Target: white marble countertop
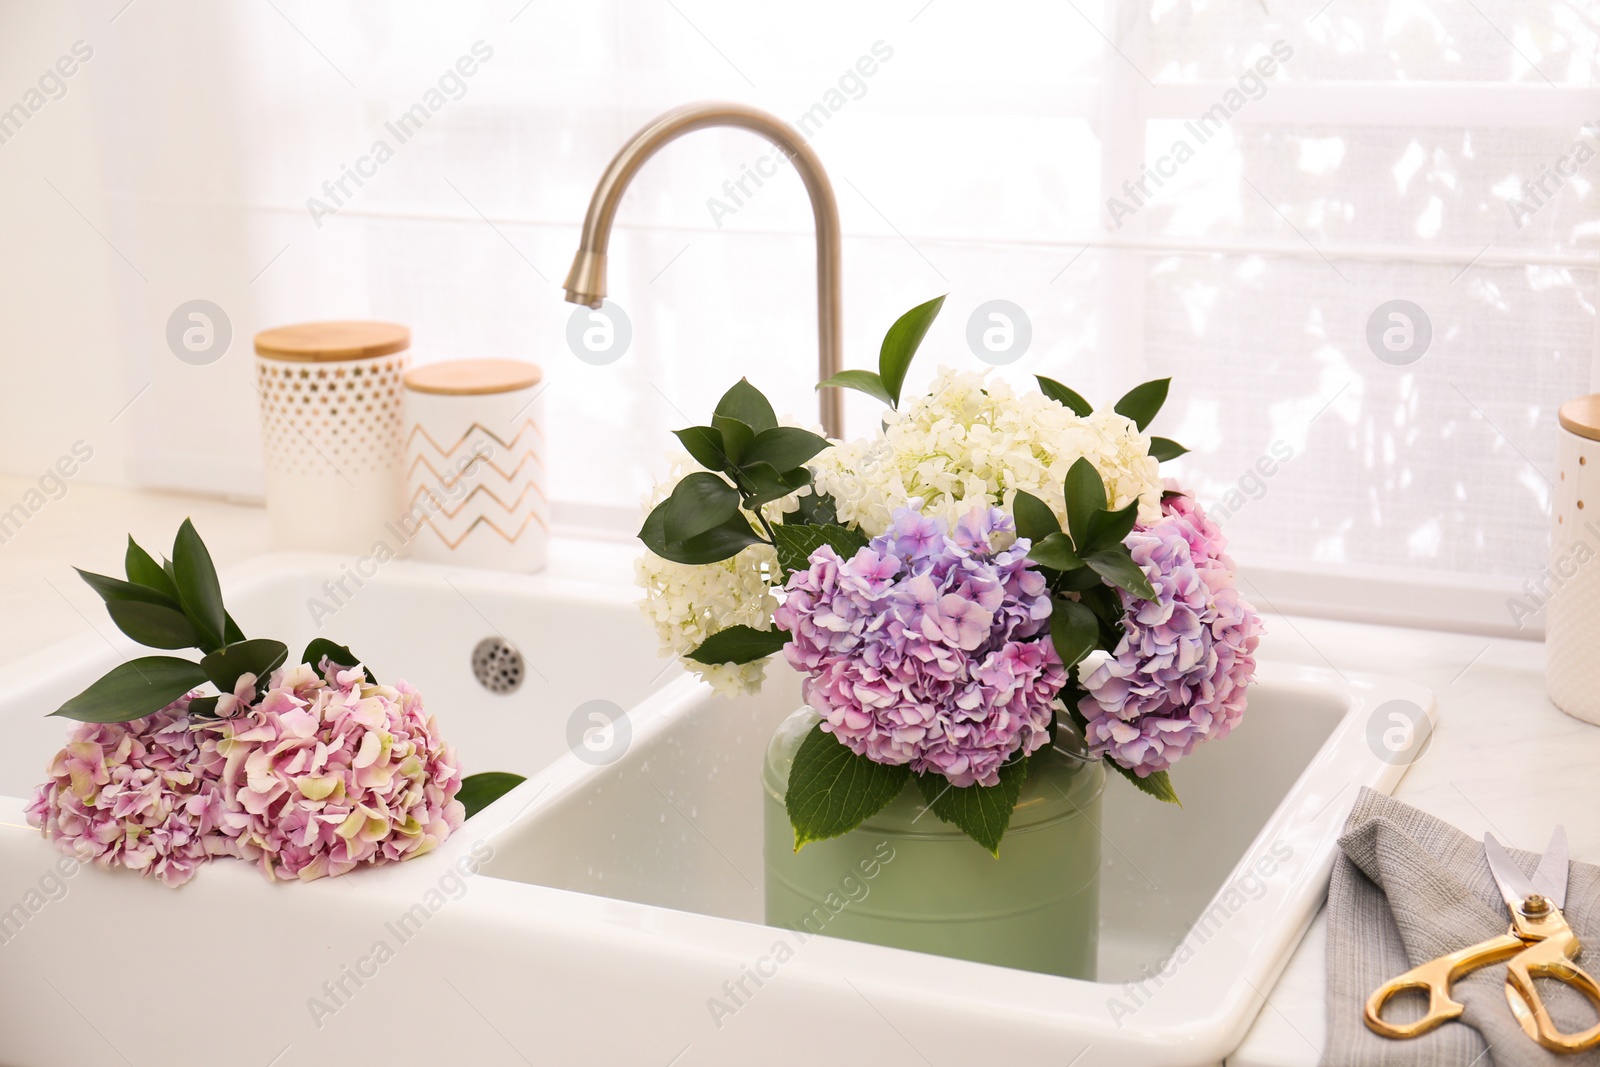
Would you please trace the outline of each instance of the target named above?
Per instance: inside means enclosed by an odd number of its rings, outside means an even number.
[[[1408,771],[1394,795],[1476,837],[1489,830],[1515,847],[1541,850],[1556,822],[1566,824],[1573,858],[1600,861],[1600,814],[1593,806],[1595,768],[1600,766],[1600,729],[1565,715],[1545,697],[1543,643],[1287,617],[1268,619],[1272,656],[1349,672],[1398,676],[1432,687],[1436,695],[1438,723],[1429,747]],[[1317,918],[1272,991],[1245,1042],[1226,1062],[1232,1067],[1314,1067],[1319,1061],[1326,1034],[1324,993],[1325,913]]]
[[[1396,675],[1434,688],[1440,718],[1428,751],[1409,770],[1396,795],[1476,836],[1488,829],[1520,848],[1540,848],[1557,820],[1567,825],[1574,857],[1600,861],[1600,813],[1593,812],[1591,778],[1600,762],[1600,730],[1563,715],[1543,694],[1543,644],[1295,617],[1271,617],[1268,621],[1272,657],[1352,673]],[[9,665],[90,627],[106,634],[112,631],[96,597],[69,569],[73,565],[120,575],[125,535],[131,532],[150,552],[164,552],[183,517],[193,517],[221,569],[268,550],[265,512],[260,507],[189,496],[74,484],[62,499],[48,501],[21,525],[0,525],[0,662]],[[1242,1046],[1227,1061],[1230,1067],[1310,1067],[1318,1063],[1325,1035],[1323,992],[1324,921],[1319,917],[1264,1002],[1261,1013]],[[627,554],[610,545],[591,553],[572,542],[553,553],[553,570],[576,564],[575,552],[591,575],[597,564],[625,582]],[[34,483],[0,477],[0,500],[20,498]]]

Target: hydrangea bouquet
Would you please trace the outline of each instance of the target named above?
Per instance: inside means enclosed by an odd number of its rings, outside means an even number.
[[[1061,383],[1040,376],[1040,391],[1017,394],[1002,380],[942,369],[928,395],[901,402],[905,373],[944,300],[939,297],[902,315],[883,340],[877,372],[849,370],[819,385],[858,389],[887,404],[881,431],[868,439],[834,443],[803,427],[780,424],[766,398],[745,379],[724,394],[708,424],[675,431],[686,452],[648,503],[638,577],[663,645],[725,693],[754,692],[777,653],[804,676],[804,698],[822,718],[795,755],[785,802],[799,847],[852,830],[914,784],[932,811],[996,854],[1032,757],[1062,728],[1079,731],[1089,751],[1149,795],[1176,803],[1167,769],[1202,741],[1225,737],[1243,714],[1261,623],[1239,594],[1224,537],[1191,496],[1159,478],[1158,464],[1186,451],[1171,440],[1145,433],[1167,396],[1169,379],[1146,382],[1102,412]]]
[[[326,639],[313,639],[295,665],[287,665],[288,646],[272,639],[247,639],[225,608],[211,556],[191,523],[185,520],[176,537],[171,560],[159,563],[129,538],[125,580],[83,571],[78,573],[101,596],[114,623],[130,638],[157,649],[198,649],[199,662],[173,656],[145,656],[122,663],[52,714],[77,720],[27,810],[28,819],[64,852],[82,861],[134,869],[174,887],[183,884],[211,857],[227,855],[256,862],[267,878],[309,880],[421,855],[439,844],[467,818],[521,781],[520,776],[493,772],[463,778],[454,752],[409,684],[382,685],[347,648]]]

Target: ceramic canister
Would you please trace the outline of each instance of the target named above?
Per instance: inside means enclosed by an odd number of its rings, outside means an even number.
[[[1551,591],[1546,607],[1547,689],[1551,700],[1573,717],[1600,725],[1600,394],[1570,400],[1559,409],[1560,438],[1549,583]]]
[[[337,321],[291,325],[263,331],[255,336],[257,387],[260,397],[269,526],[273,548],[362,553],[385,536],[387,525],[402,515],[403,374],[407,366],[411,332],[404,326],[383,322]]]
[[[408,418],[405,462],[408,527],[416,530],[409,554],[419,560],[528,573],[544,567],[548,544],[548,517],[544,486],[540,369],[531,363],[508,360],[464,360],[419,366],[405,375]]]

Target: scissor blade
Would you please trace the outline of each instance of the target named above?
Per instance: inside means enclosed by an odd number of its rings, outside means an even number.
[[[1526,898],[1536,892],[1532,882],[1521,870],[1509,854],[1489,832],[1484,834],[1484,850],[1492,873],[1509,908],[1516,910]]]
[[[1543,895],[1558,909],[1563,908],[1568,879],[1569,857],[1566,833],[1563,824],[1554,828],[1550,841],[1532,878],[1534,890]]]

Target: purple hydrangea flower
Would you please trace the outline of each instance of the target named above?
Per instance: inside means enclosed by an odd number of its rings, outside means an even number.
[[[812,553],[809,569],[793,573],[774,621],[793,636],[784,653],[792,666],[806,675],[805,697],[824,719],[822,726],[858,754],[883,764],[908,765],[917,773],[937,772],[958,787],[997,784],[1000,766],[1015,756],[1030,754],[1046,742],[1052,703],[1067,677],[1047,635],[1051,606],[1044,579],[1026,559],[1031,543],[1016,537],[1010,519],[998,509],[974,509],[950,531],[945,522],[910,507],[896,510],[891,528],[846,561],[827,545]]]
[[[1154,601],[1143,601],[1123,592],[1125,634],[1111,657],[1081,671],[1086,695],[1078,705],[1087,722],[1091,753],[1107,757],[1142,777],[1168,768],[1204,740],[1225,737],[1241,718],[1255,667],[1254,652],[1263,628],[1258,614],[1237,592],[1234,567],[1221,531],[1190,496],[1170,494],[1163,502],[1163,519],[1150,526],[1136,529],[1124,542],[1158,593]]]

